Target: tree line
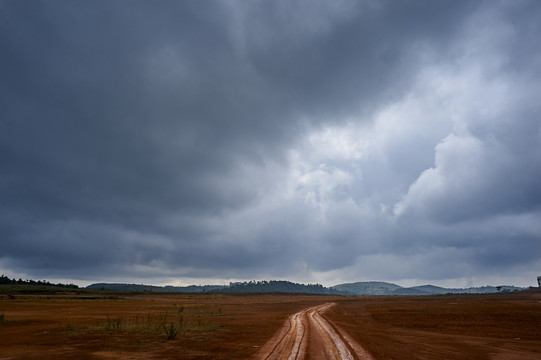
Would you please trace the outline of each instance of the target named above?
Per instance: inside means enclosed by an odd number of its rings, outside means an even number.
[[[339,292],[333,289],[327,288],[319,284],[307,284],[309,285],[295,283],[287,281],[280,281],[272,280],[270,281],[254,281],[234,283],[228,287],[217,291],[219,292],[236,293],[296,293],[319,294],[339,294]]]
[[[0,275],[0,285],[29,285],[48,286],[52,286],[64,288],[69,288],[76,289],[80,287],[74,284],[65,284],[59,283],[55,284],[45,280],[32,280],[27,279],[25,280],[21,279],[15,280],[17,279],[11,279],[4,275]]]

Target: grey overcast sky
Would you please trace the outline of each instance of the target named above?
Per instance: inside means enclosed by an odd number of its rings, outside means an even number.
[[[328,285],[365,280],[389,281],[408,286],[429,283],[445,286],[533,285],[541,270],[541,1],[377,1],[292,1],[67,1],[0,0],[0,272],[9,276],[87,284],[100,281],[187,285],[258,279],[282,279]]]

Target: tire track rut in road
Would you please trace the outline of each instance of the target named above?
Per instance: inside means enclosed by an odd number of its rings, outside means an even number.
[[[373,360],[369,353],[364,349],[344,331],[324,317],[324,313],[336,303],[327,303],[322,305],[306,308],[290,316],[284,325],[259,351],[253,359],[265,360],[330,359],[361,360]]]

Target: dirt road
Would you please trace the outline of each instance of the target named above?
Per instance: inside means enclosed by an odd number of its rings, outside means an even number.
[[[325,318],[324,313],[335,303],[320,305],[307,308],[292,315],[280,330],[263,346],[255,357],[255,359],[265,360],[321,359],[374,360],[371,356],[355,341],[344,331],[334,325]]]

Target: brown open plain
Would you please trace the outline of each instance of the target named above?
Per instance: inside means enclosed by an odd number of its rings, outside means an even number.
[[[375,359],[541,359],[541,294],[526,294],[453,295],[416,297],[272,295],[173,294],[15,295],[0,295],[0,359],[244,359],[252,357],[264,357],[260,352],[265,343],[286,324],[289,316],[307,308],[328,303],[336,303],[322,313],[326,321],[361,345]],[[168,333],[179,330],[174,339],[168,339]]]

